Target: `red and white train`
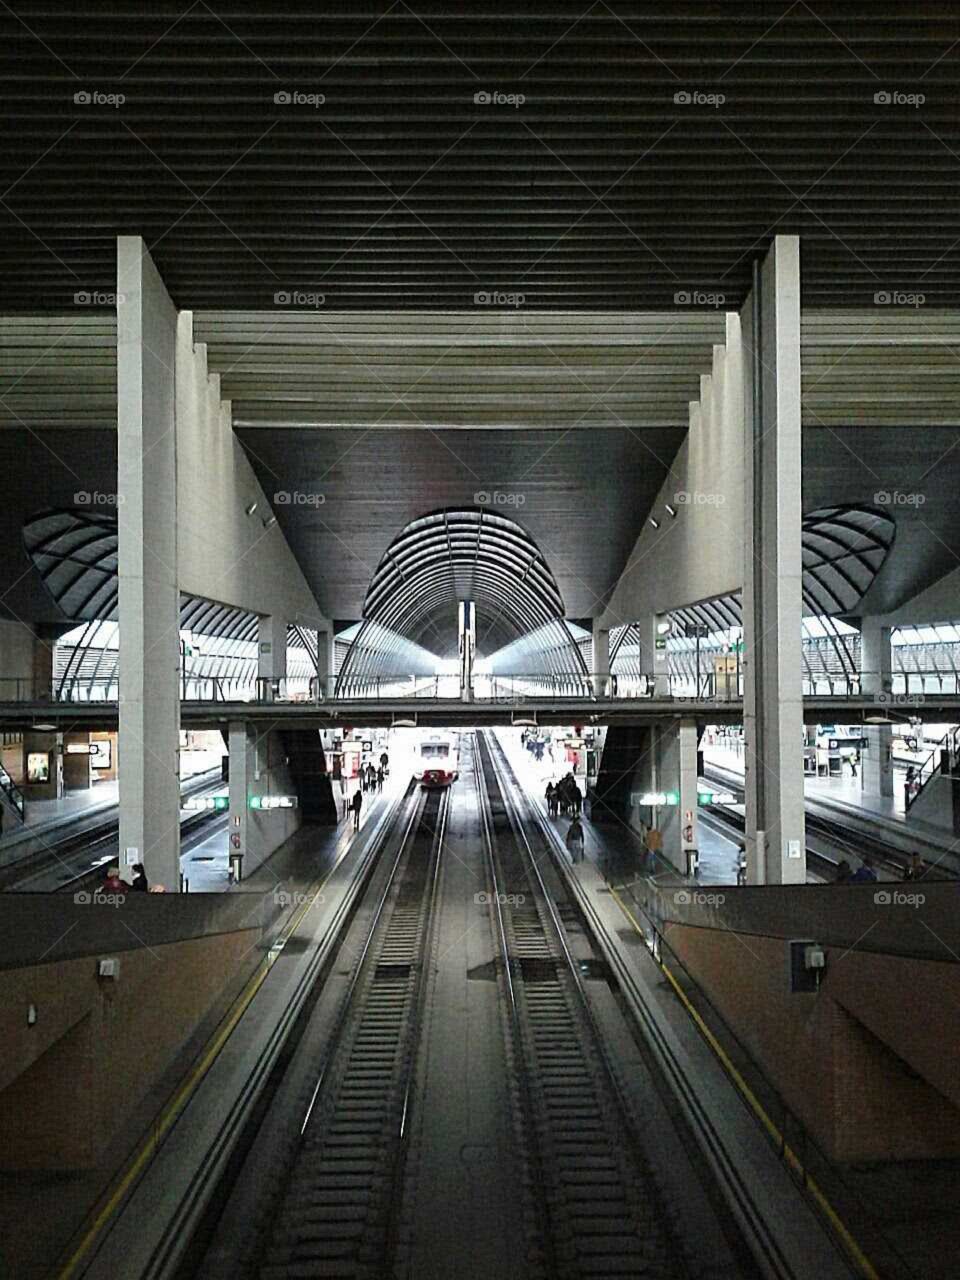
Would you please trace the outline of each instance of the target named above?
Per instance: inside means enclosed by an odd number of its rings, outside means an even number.
[[[443,787],[448,786],[459,777],[459,744],[457,735],[448,733],[436,733],[425,736],[418,744],[414,769],[414,777],[425,788]]]

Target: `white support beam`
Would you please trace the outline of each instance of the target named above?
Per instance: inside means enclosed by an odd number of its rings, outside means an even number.
[[[171,891],[179,890],[179,697],[179,588],[177,566],[177,470],[175,388],[177,313],[141,237],[121,236],[118,240],[117,373],[118,395],[118,531],[119,621],[121,642],[119,728],[119,827],[122,873],[129,878],[132,863],[144,862],[149,879]]]
[[[759,291],[755,285],[742,311],[746,474],[744,514],[744,707],[748,881],[752,883],[805,883],[806,873],[802,741],[803,717],[801,675],[802,567],[801,528],[800,270],[798,237],[776,236],[759,272]]]

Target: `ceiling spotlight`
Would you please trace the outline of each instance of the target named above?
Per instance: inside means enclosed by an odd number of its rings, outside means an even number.
[[[649,520],[650,525],[656,529],[659,529],[660,523],[655,518],[651,516]]]
[[[275,514],[272,514],[266,519],[262,521],[264,529],[270,528],[277,524],[277,518]]]
[[[258,508],[258,501],[253,499],[247,506],[245,510],[248,517],[252,516]]]
[[[676,517],[676,510],[669,503],[665,504],[665,508],[668,513],[672,517]]]

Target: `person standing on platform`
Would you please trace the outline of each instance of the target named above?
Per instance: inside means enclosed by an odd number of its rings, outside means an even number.
[[[360,817],[363,801],[362,791],[359,787],[354,794],[351,804],[351,808],[354,816],[354,831],[359,830],[360,822]]]
[[[378,792],[381,792],[383,788],[384,778],[384,770],[382,765],[376,770],[376,788]]]
[[[545,797],[548,809],[548,814],[551,818],[556,817],[557,810],[556,789],[552,781],[548,781],[545,791]]]
[[[579,817],[574,817],[569,826],[566,837],[566,846],[573,863],[578,863],[582,861],[584,853],[584,830]]]
[[[144,865],[141,863],[133,865],[134,877],[130,886],[132,891],[137,891],[148,892],[150,887],[145,871]]]

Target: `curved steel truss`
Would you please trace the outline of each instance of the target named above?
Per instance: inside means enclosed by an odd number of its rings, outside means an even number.
[[[845,505],[818,509],[804,516],[801,531],[803,568],[802,588],[804,628],[803,659],[807,676],[812,679],[823,669],[852,673],[858,669],[855,631],[837,620],[842,616],[856,615],[892,547],[896,532],[895,520],[887,513],[869,506]],[[739,592],[681,607],[670,614],[676,626],[668,642],[672,662],[679,672],[690,665],[685,656],[696,644],[679,633],[688,625],[707,626],[709,635],[702,643],[704,653],[718,649],[717,638],[742,628],[742,600]],[[640,675],[642,647],[647,643],[635,622],[614,629],[611,635],[611,669],[623,675]]]
[[[76,508],[45,511],[28,522],[23,529],[24,545],[52,598],[66,618],[87,625],[59,645],[55,674],[57,696],[86,689],[88,693],[117,681],[118,532],[116,514]],[[217,679],[236,689],[253,688],[257,675],[258,616],[244,609],[181,593],[179,629],[207,639],[203,652],[184,657],[184,679]],[[288,648],[292,651],[289,676],[306,681],[316,672],[317,640],[314,632],[297,624],[288,625]]]
[[[458,650],[458,603],[472,600],[475,606],[478,656],[498,654],[509,646],[523,669],[543,669],[542,661],[562,661],[567,671],[582,669],[582,658],[565,622],[563,600],[550,568],[530,535],[514,521],[481,508],[437,510],[409,523],[387,548],[370,583],[363,606],[364,620],[343,666],[342,679],[425,672],[422,665],[456,657]],[[565,655],[558,659],[538,659],[545,638],[548,650]]]

